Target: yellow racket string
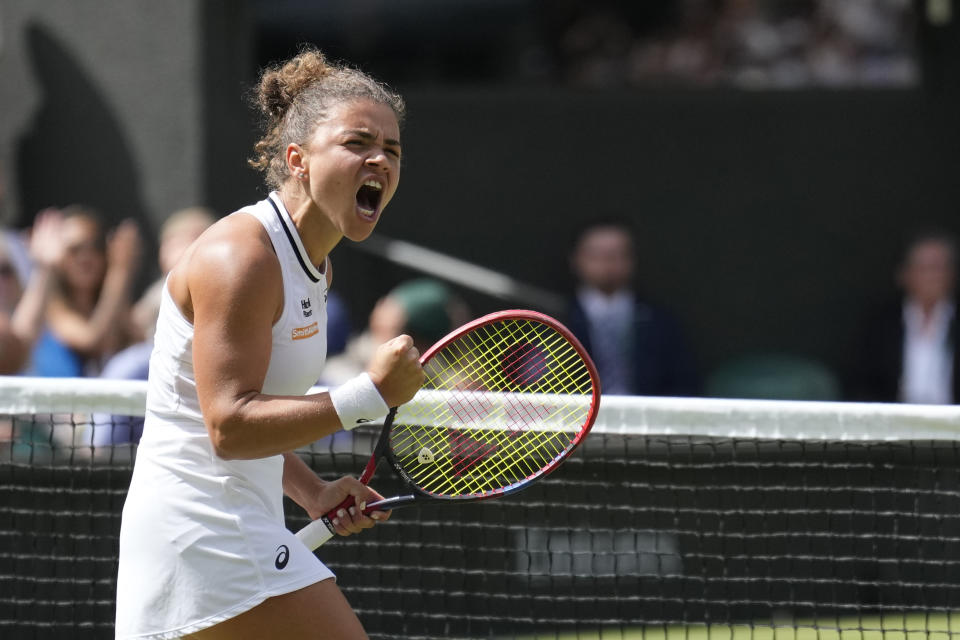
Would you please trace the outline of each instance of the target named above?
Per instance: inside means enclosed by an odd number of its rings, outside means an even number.
[[[446,346],[424,365],[428,381],[415,399],[399,411],[390,437],[394,459],[413,483],[425,491],[440,496],[476,496],[503,489],[540,474],[574,446],[587,421],[591,408],[593,388],[589,370],[572,344],[553,327],[530,319],[505,319],[477,328]]]
[[[454,368],[464,372],[469,376],[482,379],[483,375],[477,376],[479,369],[475,366],[464,368],[465,357],[472,352],[470,349],[464,350],[463,346],[469,342],[462,341],[453,345],[435,361],[444,365],[436,369],[441,376],[445,376]],[[459,419],[469,418],[471,411],[464,408],[469,405],[461,399],[455,402],[461,403]],[[479,365],[487,371],[498,371],[495,369],[491,369],[488,362],[480,360]],[[437,416],[444,422],[451,419],[449,415]],[[503,388],[503,375],[498,375],[499,386]],[[448,402],[448,407],[454,406],[454,401]],[[476,345],[477,341],[473,339],[472,344]],[[454,356],[450,364],[450,355]],[[417,441],[422,445],[423,441]],[[492,355],[497,355],[494,351]],[[502,373],[501,369],[498,373]],[[515,433],[515,430],[510,433]]]

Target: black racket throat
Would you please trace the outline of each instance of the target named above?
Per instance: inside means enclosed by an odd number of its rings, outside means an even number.
[[[412,486],[400,467],[394,461],[390,449],[390,437],[393,424],[399,407],[392,407],[385,419],[384,423],[374,448],[370,463],[372,466],[366,471],[362,480],[369,484],[381,459],[386,459],[407,487],[414,492],[418,491],[416,487]],[[364,510],[364,514],[368,514],[373,511],[380,510],[384,511],[412,505],[419,501],[424,501],[429,496],[413,493],[409,494],[396,496],[368,503]]]
[[[383,426],[374,447],[369,466],[361,480],[368,484],[373,477],[381,459],[385,459],[409,493],[371,502],[366,505],[363,512],[366,516],[377,510],[384,511],[428,503],[432,505],[451,505],[467,502],[472,502],[495,496],[473,496],[467,497],[434,495],[421,490],[394,457],[390,447],[391,432],[399,407],[393,407],[384,420]],[[524,489],[527,485],[520,485],[499,495],[510,495]],[[322,516],[326,524],[330,524],[330,516]]]
[[[373,451],[373,460],[378,461],[389,454],[390,439],[390,435],[394,421],[399,407],[392,407],[384,420],[384,423]]]

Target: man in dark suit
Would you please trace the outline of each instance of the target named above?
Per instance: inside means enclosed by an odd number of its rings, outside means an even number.
[[[591,224],[578,234],[571,258],[572,269],[578,281],[578,287],[572,300],[567,321],[569,327],[583,344],[596,363],[604,393],[634,395],[669,396],[689,396],[699,394],[699,383],[690,352],[685,343],[678,323],[669,312],[639,298],[633,288],[635,265],[633,236],[630,227],[622,221],[602,221]]]
[[[960,401],[960,364],[955,346],[956,320],[954,297],[957,251],[953,239],[941,233],[928,233],[919,236],[910,243],[897,275],[897,281],[903,293],[902,299],[879,310],[865,328],[853,391],[854,399],[866,401],[935,404],[953,404]]]

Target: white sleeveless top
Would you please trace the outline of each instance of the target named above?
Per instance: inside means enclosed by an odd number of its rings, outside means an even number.
[[[192,358],[193,330],[164,286],[150,366],[144,429],[123,514],[117,608],[117,637],[173,638],[211,626],[247,610],[268,597],[296,590],[333,575],[284,526],[282,485],[283,457],[279,455],[255,460],[224,460],[215,454],[199,409]],[[262,392],[271,395],[303,395],[316,383],[326,356],[326,276],[310,262],[294,224],[275,191],[267,199],[231,214],[256,216],[269,235],[281,267],[284,295],[282,312],[272,329],[272,350]]]
[[[272,331],[272,353],[262,392],[273,395],[302,395],[316,382],[326,355],[326,276],[311,264],[302,242],[279,197],[275,194],[253,206],[241,209],[232,215],[249,214],[257,218],[269,233],[281,267],[284,291],[283,310]],[[193,326],[183,317],[164,286],[155,342],[155,349],[151,357],[147,407],[148,413],[179,422],[185,418],[202,423],[196,391],[192,359]]]

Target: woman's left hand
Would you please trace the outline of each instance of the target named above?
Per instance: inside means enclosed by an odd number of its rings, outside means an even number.
[[[326,483],[321,486],[314,502],[314,508],[308,509],[311,518],[315,519],[327,513],[338,506],[349,496],[354,497],[354,505],[346,509],[339,509],[332,522],[338,535],[347,536],[372,527],[379,522],[386,521],[390,516],[391,511],[374,511],[367,515],[363,515],[363,510],[367,503],[384,498],[380,494],[353,477],[343,477],[335,481]]]

